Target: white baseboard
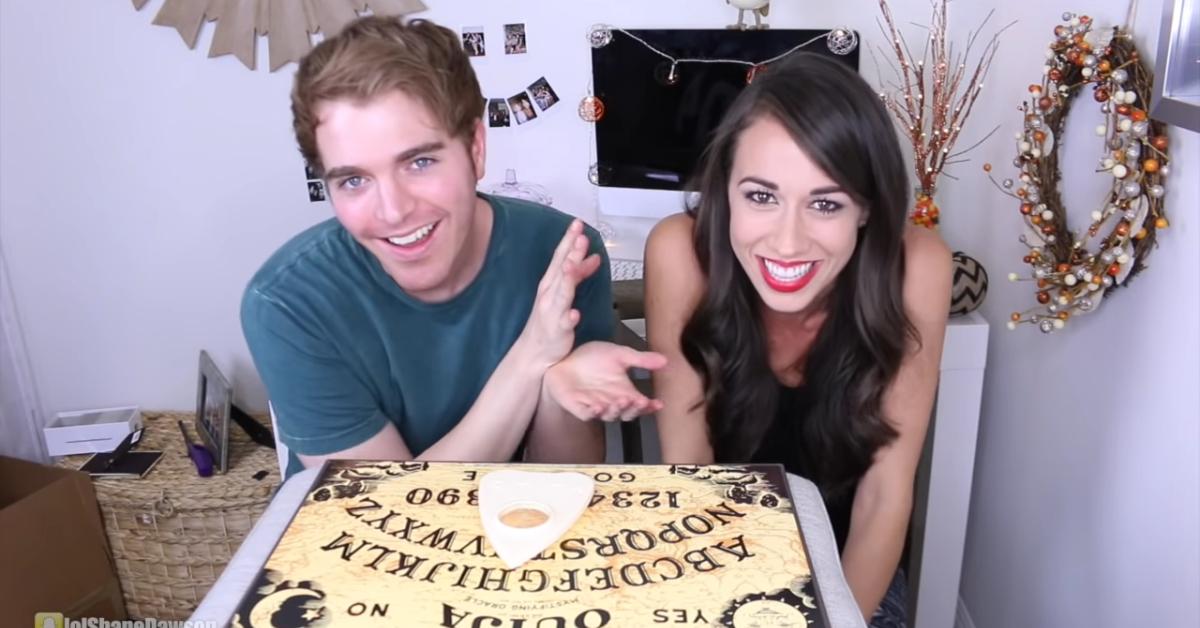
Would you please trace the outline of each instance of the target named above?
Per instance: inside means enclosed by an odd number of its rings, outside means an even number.
[[[959,596],[955,617],[954,628],[975,628],[975,625],[967,608],[963,599]]]

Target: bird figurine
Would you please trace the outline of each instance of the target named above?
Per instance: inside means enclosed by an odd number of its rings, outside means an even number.
[[[770,26],[761,20],[768,15],[770,3],[770,0],[726,0],[727,4],[731,4],[739,10],[738,20],[736,24],[728,25],[728,29],[745,30],[759,30],[768,29]],[[744,14],[747,10],[752,12],[755,22],[753,26],[746,24],[744,18]]]

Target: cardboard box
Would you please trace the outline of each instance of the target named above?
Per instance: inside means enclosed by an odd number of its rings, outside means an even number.
[[[49,455],[54,457],[79,454],[109,452],[116,448],[128,434],[142,426],[142,419],[137,407],[123,407],[58,413],[54,419],[43,429]]]
[[[71,618],[97,617],[116,620],[128,618],[91,479],[84,473],[0,456],[0,574],[0,591],[6,603],[0,605],[0,626],[28,626],[37,612],[60,612]]]

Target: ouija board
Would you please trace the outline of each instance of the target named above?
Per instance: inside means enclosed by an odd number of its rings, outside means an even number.
[[[774,465],[720,466],[648,465],[606,466],[460,464],[456,463],[328,461],[231,620],[232,627],[379,626],[466,628],[584,628],[694,625],[743,628],[828,627],[782,466]],[[489,472],[506,468],[545,472],[576,471],[596,480],[591,504],[571,529],[533,560],[511,570],[493,553],[483,531],[478,508],[478,481]]]

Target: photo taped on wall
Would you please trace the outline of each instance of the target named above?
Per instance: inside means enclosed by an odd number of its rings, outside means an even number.
[[[308,193],[310,202],[319,202],[326,201],[327,197],[324,182],[319,180],[310,180],[308,183]]]
[[[505,41],[505,54],[523,54],[527,52],[527,46],[525,24],[521,23],[504,25]]]
[[[464,27],[462,30],[462,40],[464,49],[470,57],[486,56],[485,37],[482,27]]]
[[[528,93],[523,91],[509,98],[507,102],[518,125],[526,123],[536,118],[537,114],[532,104]]]
[[[488,121],[489,127],[507,127],[511,125],[510,109],[504,99],[489,99],[487,107]]]
[[[559,98],[553,89],[549,84],[545,77],[541,77],[529,86],[528,90],[539,108],[544,111],[558,102]]]

